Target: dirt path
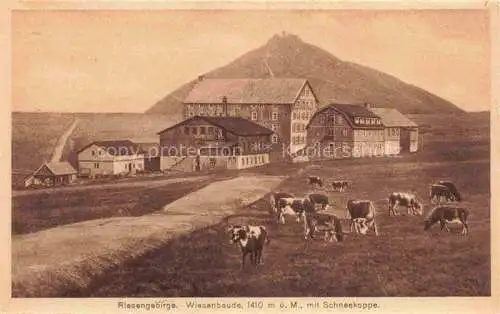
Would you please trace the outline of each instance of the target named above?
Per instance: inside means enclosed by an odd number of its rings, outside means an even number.
[[[58,140],[54,148],[54,150],[51,158],[51,162],[59,162],[61,159],[63,151],[68,139],[71,135],[79,123],[79,119],[78,118],[73,121],[73,122],[69,128],[64,132]]]
[[[170,204],[161,211],[154,214],[138,217],[120,217],[88,221],[59,227],[25,235],[12,237],[12,295],[18,297],[42,297],[59,296],[67,290],[86,286],[94,276],[102,275],[106,270],[131,258],[141,256],[147,252],[163,245],[173,238],[219,222],[225,217],[234,213],[240,208],[258,200],[281,183],[284,177],[270,176],[244,176],[213,183],[208,186]]]
[[[182,178],[170,178],[150,180],[131,181],[123,182],[114,182],[108,183],[87,185],[77,186],[70,186],[58,188],[52,188],[36,190],[12,191],[12,197],[27,195],[59,193],[67,191],[70,192],[79,191],[83,191],[95,189],[117,188],[140,187],[150,187],[152,188],[169,184],[181,182],[188,182],[204,180],[214,176],[212,175],[205,175],[203,176],[197,176]]]

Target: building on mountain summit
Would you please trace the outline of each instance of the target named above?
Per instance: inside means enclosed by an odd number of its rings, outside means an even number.
[[[184,100],[184,118],[186,119],[196,116],[220,117],[224,116],[244,118],[273,131],[271,138],[272,145],[271,160],[279,159],[299,150],[306,146],[306,126],[318,107],[318,101],[310,84],[306,79],[278,78],[254,79],[245,78],[235,79],[213,79],[200,77],[198,81]]]

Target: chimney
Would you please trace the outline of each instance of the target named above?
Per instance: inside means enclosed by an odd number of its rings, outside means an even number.
[[[203,76],[205,75],[199,75],[198,77],[198,81],[203,81],[205,77]]]
[[[372,104],[365,102],[364,105],[364,107],[368,109],[373,108],[374,108],[376,107]]]
[[[225,96],[222,97],[223,111],[225,117],[229,116],[228,115],[228,112],[227,97]]]

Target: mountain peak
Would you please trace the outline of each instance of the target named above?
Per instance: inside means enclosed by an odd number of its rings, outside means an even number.
[[[299,36],[284,31],[272,36],[265,45],[248,52],[225,66],[213,70],[207,73],[205,77],[216,78],[264,78],[268,77],[291,78],[300,78],[309,80],[321,105],[326,105],[332,102],[349,103],[371,102],[383,107],[395,108],[404,113],[462,112],[461,110],[451,103],[417,87],[407,84],[392,76],[358,64],[340,60],[330,53],[316,46],[303,41]],[[159,101],[148,112],[152,113],[156,112],[182,114],[182,102],[197,80],[193,80]]]
[[[300,38],[300,37],[294,34],[288,33],[284,31],[281,32],[281,33],[273,35],[268,41],[266,45],[268,49],[278,49],[282,47],[284,48],[287,47],[297,47],[303,45],[304,43]]]

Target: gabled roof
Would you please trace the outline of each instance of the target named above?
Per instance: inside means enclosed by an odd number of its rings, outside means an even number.
[[[45,166],[55,175],[65,175],[76,174],[77,172],[70,163],[65,161],[60,161],[62,162],[50,162],[46,163],[41,167],[34,172],[35,175],[38,172]]]
[[[159,132],[158,134],[164,133],[166,131],[182,125],[196,119],[201,119],[213,125],[221,128],[233,134],[241,136],[269,135],[275,132],[269,129],[244,118],[238,117],[215,117],[199,116],[195,116],[174,125]]]
[[[184,103],[197,103],[220,104],[224,96],[227,98],[227,102],[233,104],[293,104],[299,95],[299,93],[306,84],[308,80],[304,79],[274,78],[258,79],[240,78],[238,79],[205,79],[197,83],[185,98]]]
[[[371,118],[380,118],[364,106],[364,104],[337,104],[333,103],[328,105],[321,108],[315,112],[313,116],[310,120],[306,128],[313,122],[317,115],[329,109],[332,109],[342,114],[347,121],[350,126],[354,128],[365,129],[380,129],[384,127],[382,125],[370,124],[354,124],[354,117]]]
[[[101,148],[113,156],[123,156],[136,154],[141,152],[140,147],[135,143],[129,140],[108,140],[104,141],[95,141],[85,146],[77,152],[79,153],[83,151],[89,147],[95,145]]]
[[[371,111],[381,118],[382,124],[386,127],[418,127],[418,125],[414,122],[408,118],[396,109],[392,108],[370,108]]]
[[[334,107],[348,115],[353,118],[356,117],[378,118],[378,116],[371,111],[362,104],[331,104],[330,106]]]

